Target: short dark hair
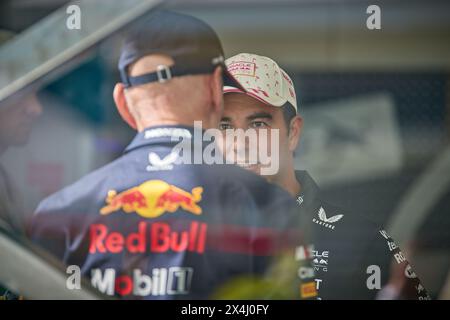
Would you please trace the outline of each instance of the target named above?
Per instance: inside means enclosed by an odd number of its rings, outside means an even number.
[[[289,103],[286,103],[282,108],[284,118],[288,132],[289,132],[290,128],[290,123],[293,118],[297,115],[297,113],[293,106]]]

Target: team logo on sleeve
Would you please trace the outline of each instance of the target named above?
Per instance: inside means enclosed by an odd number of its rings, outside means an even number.
[[[318,216],[319,220],[315,218],[313,218],[313,222],[317,224],[321,225],[330,229],[334,229],[335,227],[333,224],[337,222],[342,219],[344,215],[342,214],[336,215],[328,218],[325,211],[322,206],[320,207],[318,212]]]
[[[415,272],[413,270],[411,266],[411,265],[408,264],[405,269],[405,276],[408,278],[413,279],[417,278],[417,276]]]
[[[313,256],[314,258],[312,262],[313,265],[315,270],[318,271],[328,272],[328,267],[329,251],[324,251],[320,252],[315,250],[313,252]]]
[[[99,211],[103,215],[107,215],[119,210],[122,210],[127,213],[136,213],[141,216],[147,218],[155,218],[160,216],[166,212],[175,212],[180,208],[193,214],[198,215],[202,214],[202,208],[197,204],[201,201],[203,189],[202,187],[195,187],[189,192],[161,180],[149,180],[136,187],[118,193],[114,190],[109,190],[106,200],[106,205]]]
[[[112,296],[116,294],[120,296],[165,296],[184,295],[189,294],[194,271],[193,268],[185,267],[170,267],[168,268],[153,268],[150,274],[145,274],[139,269],[134,269],[131,275],[122,275],[112,268],[108,268],[104,270],[96,269],[91,269],[91,282],[93,286],[105,294]]]
[[[313,281],[306,283],[300,285],[300,294],[301,298],[306,299],[316,297],[318,294],[318,292],[316,288],[316,283]]]

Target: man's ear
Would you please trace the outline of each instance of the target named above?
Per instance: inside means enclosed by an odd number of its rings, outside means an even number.
[[[223,111],[223,79],[222,74],[223,72],[222,67],[218,66],[215,70],[212,76],[212,84],[211,82],[212,88],[211,87],[212,93],[212,98],[214,103],[215,111],[218,112],[222,113]]]
[[[303,120],[300,116],[296,115],[292,120],[291,118],[290,127],[288,141],[289,145],[289,149],[292,153],[293,152],[295,151],[299,142],[302,131],[303,125]]]
[[[121,83],[117,83],[114,88],[114,90],[113,95],[115,103],[119,113],[124,121],[131,127],[136,130],[137,130],[137,126],[136,122],[134,118],[130,112],[125,96],[125,88],[123,84]]]

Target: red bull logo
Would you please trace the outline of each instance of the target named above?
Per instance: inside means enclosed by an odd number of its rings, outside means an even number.
[[[203,189],[202,187],[195,187],[189,192],[161,180],[149,180],[136,187],[118,193],[114,190],[109,190],[106,200],[107,205],[100,209],[100,214],[105,215],[110,214],[116,211],[122,210],[127,213],[136,213],[141,216],[147,218],[155,218],[160,216],[166,212],[176,212],[180,207],[184,210],[199,216],[203,211],[197,202],[200,202]]]

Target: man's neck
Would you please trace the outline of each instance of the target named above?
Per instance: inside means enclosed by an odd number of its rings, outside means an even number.
[[[173,126],[177,125],[184,126],[192,126],[192,124],[188,124],[180,122],[181,121],[161,120],[157,120],[153,121],[145,121],[138,123],[138,131],[141,132],[148,128],[156,126]]]
[[[153,126],[178,125],[183,126],[194,127],[194,121],[202,122],[201,123],[203,129],[208,129],[216,126],[213,125],[209,119],[187,119],[163,118],[153,118],[155,119],[142,120],[137,123],[138,131],[141,132],[148,128]]]

